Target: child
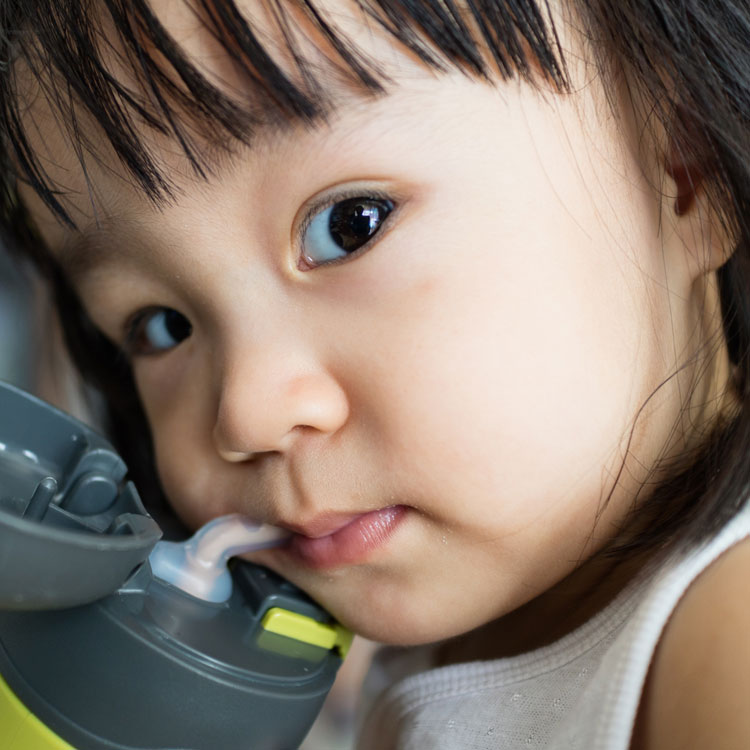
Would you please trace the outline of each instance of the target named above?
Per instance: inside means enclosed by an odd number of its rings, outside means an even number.
[[[750,517],[744,508],[750,474],[750,286],[750,8],[743,2],[689,0],[470,0],[267,2],[256,0],[42,1],[3,4],[4,226],[10,242],[34,255],[53,282],[73,356],[108,398],[113,434],[146,497],[162,492],[189,528],[234,511],[293,531],[291,544],[253,557],[298,584],[356,632],[393,646],[374,667],[369,687],[379,690],[359,739],[364,748],[737,748],[750,746],[748,715],[750,599],[744,595],[750,560]]]

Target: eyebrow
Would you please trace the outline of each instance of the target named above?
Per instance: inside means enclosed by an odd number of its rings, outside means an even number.
[[[61,267],[71,281],[79,281],[101,267],[122,264],[126,261],[141,259],[149,254],[149,244],[143,240],[143,222],[125,217],[105,217],[91,222],[86,226],[69,234],[55,254]],[[238,166],[242,155],[270,147],[275,143],[291,137],[296,127],[304,127],[307,135],[319,132],[329,123],[325,116],[304,125],[293,122],[276,123],[271,120],[261,123],[250,143],[237,143],[235,148],[225,147],[215,143],[207,143],[203,156],[212,160],[211,176],[216,177],[229,174]],[[329,112],[335,116],[345,115],[354,119],[347,129],[357,127],[357,118],[370,117],[369,106],[376,102],[388,99],[399,88],[394,86],[373,97],[363,96],[361,92],[350,92],[346,95],[341,95]],[[409,99],[388,113],[393,121],[393,129],[400,129],[400,120],[421,110],[419,104],[423,91],[410,92]],[[180,154],[180,159],[185,159],[184,154]]]
[[[71,280],[80,280],[102,265],[111,265],[123,259],[123,254],[129,258],[146,255],[148,251],[147,245],[138,236],[143,223],[130,218],[120,217],[114,218],[107,217],[96,219],[83,228],[70,233],[55,254],[61,267]],[[205,143],[202,156],[211,163],[210,176],[215,178],[231,173],[239,163],[238,155],[259,151],[291,137],[295,127],[304,127],[305,133],[311,135],[322,130],[330,122],[324,115],[315,121],[304,124],[294,122],[266,120],[259,124],[250,142],[237,144],[231,147],[212,142]],[[354,93],[339,97],[339,101],[330,110],[330,114],[357,117],[364,116],[372,103],[388,98],[394,90],[390,89],[372,98]],[[414,101],[419,99],[419,91],[410,98],[408,107],[400,108],[391,114],[396,123],[413,109]],[[181,153],[180,158],[188,166],[190,161]],[[122,242],[123,235],[128,237],[128,242]]]
[[[148,248],[138,236],[138,224],[130,219],[120,218],[116,220],[106,219],[93,222],[83,229],[68,236],[58,251],[54,253],[60,266],[71,281],[79,281],[104,265],[115,265],[127,259],[145,255]],[[124,234],[129,237],[127,244],[120,242]],[[117,243],[118,247],[113,247]]]
[[[120,217],[116,219],[107,217],[95,219],[82,228],[78,228],[69,234],[54,255],[70,280],[80,280],[105,263],[113,263],[126,252],[143,245],[139,240],[128,241],[124,247],[112,248],[115,243],[121,245],[120,239],[124,236],[137,237],[141,223],[133,220]],[[275,142],[289,136],[295,125],[288,121],[275,121],[271,118],[262,120],[253,131],[253,138],[246,143],[240,142],[231,146],[216,140],[203,142],[201,150],[201,161],[210,166],[208,174],[195,174],[198,179],[216,178],[231,172],[239,161],[238,154],[254,151],[270,146]],[[325,124],[325,117],[307,126],[307,132],[320,130]],[[192,163],[185,153],[179,153],[180,164],[187,167],[189,172]],[[343,105],[341,109],[357,108]]]

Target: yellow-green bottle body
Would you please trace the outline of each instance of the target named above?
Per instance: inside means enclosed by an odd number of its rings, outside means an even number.
[[[70,745],[59,737],[37,718],[18,698],[12,691],[5,681],[0,676],[0,737],[2,737],[2,745],[5,750],[75,750]]]

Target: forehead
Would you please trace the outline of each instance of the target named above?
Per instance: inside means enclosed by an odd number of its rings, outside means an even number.
[[[536,12],[519,16],[499,2],[491,52],[477,35],[466,5],[449,6],[439,0],[402,3],[379,0],[326,0],[302,3],[219,0],[191,3],[178,0],[154,0],[108,16],[101,5],[85,17],[66,21],[75,28],[45,26],[22,59],[27,71],[21,135],[29,140],[15,151],[22,168],[53,212],[64,213],[65,194],[95,197],[96,187],[91,175],[99,169],[120,173],[156,202],[170,198],[173,181],[185,174],[204,177],[231,159],[236,145],[254,145],[283,135],[288,129],[312,127],[340,108],[381,95],[395,85],[452,70],[490,79],[493,67],[501,77],[529,69],[524,49],[549,62],[552,78],[561,71],[556,66],[549,20]],[[522,4],[536,9],[535,0],[522,0]],[[52,171],[62,174],[55,182]]]
[[[135,26],[135,33],[123,32],[122,19],[100,13],[84,20],[79,30],[84,43],[64,52],[62,63],[46,56],[44,37],[14,67],[19,114],[17,161],[36,160],[36,176],[50,177],[55,196],[97,191],[92,176],[103,170],[133,178],[149,197],[157,200],[169,196],[172,180],[184,174],[203,177],[230,162],[237,146],[260,146],[284,137],[290,128],[315,126],[338,108],[362,102],[383,91],[381,85],[363,80],[347,68],[294,5],[274,16],[263,3],[241,0],[236,4],[243,20],[231,29],[226,18],[215,15],[221,7],[235,5],[231,0],[218,0],[197,11],[187,1],[153,0],[149,16],[126,20]],[[338,3],[337,16],[353,43],[356,35],[372,56],[386,58],[386,41],[364,31],[362,19],[356,19],[347,3]],[[417,68],[409,58],[391,53],[393,65],[381,66],[380,77],[387,81],[386,67]]]

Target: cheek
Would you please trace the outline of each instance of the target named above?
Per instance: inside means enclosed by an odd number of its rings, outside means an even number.
[[[172,507],[189,527],[198,527],[220,513],[216,499],[219,489],[214,474],[209,443],[210,433],[206,431],[206,418],[204,412],[206,407],[205,390],[200,388],[200,378],[192,379],[175,377],[182,368],[171,368],[167,387],[155,372],[148,373],[148,377],[136,376],[152,434],[157,468],[162,486]],[[204,390],[204,399],[199,398],[200,390]]]
[[[154,444],[158,471],[163,488],[172,507],[187,525],[192,527],[197,526],[206,521],[205,512],[201,489],[208,484],[208,478],[203,476],[205,469],[205,461],[196,449],[195,441],[186,439],[186,435],[192,434],[193,430],[189,424],[183,424],[185,414],[183,418],[175,419],[167,424],[157,423],[154,428]]]
[[[506,524],[527,523],[531,513],[542,513],[566,498],[584,495],[588,511],[597,507],[606,470],[614,470],[631,420],[652,386],[648,363],[648,345],[638,337],[643,323],[639,309],[645,303],[628,283],[606,250],[559,217],[529,233],[510,233],[500,241],[497,234],[452,234],[448,223],[436,234],[444,245],[433,244],[430,257],[434,273],[411,289],[409,309],[389,318],[378,339],[388,366],[378,373],[387,397],[382,409],[391,419],[382,421],[390,442],[413,487],[429,487],[439,499],[436,511],[462,515],[468,524],[487,521],[487,511],[502,511]],[[462,497],[472,500],[465,506],[455,501]],[[457,261],[456,246],[465,248]]]

